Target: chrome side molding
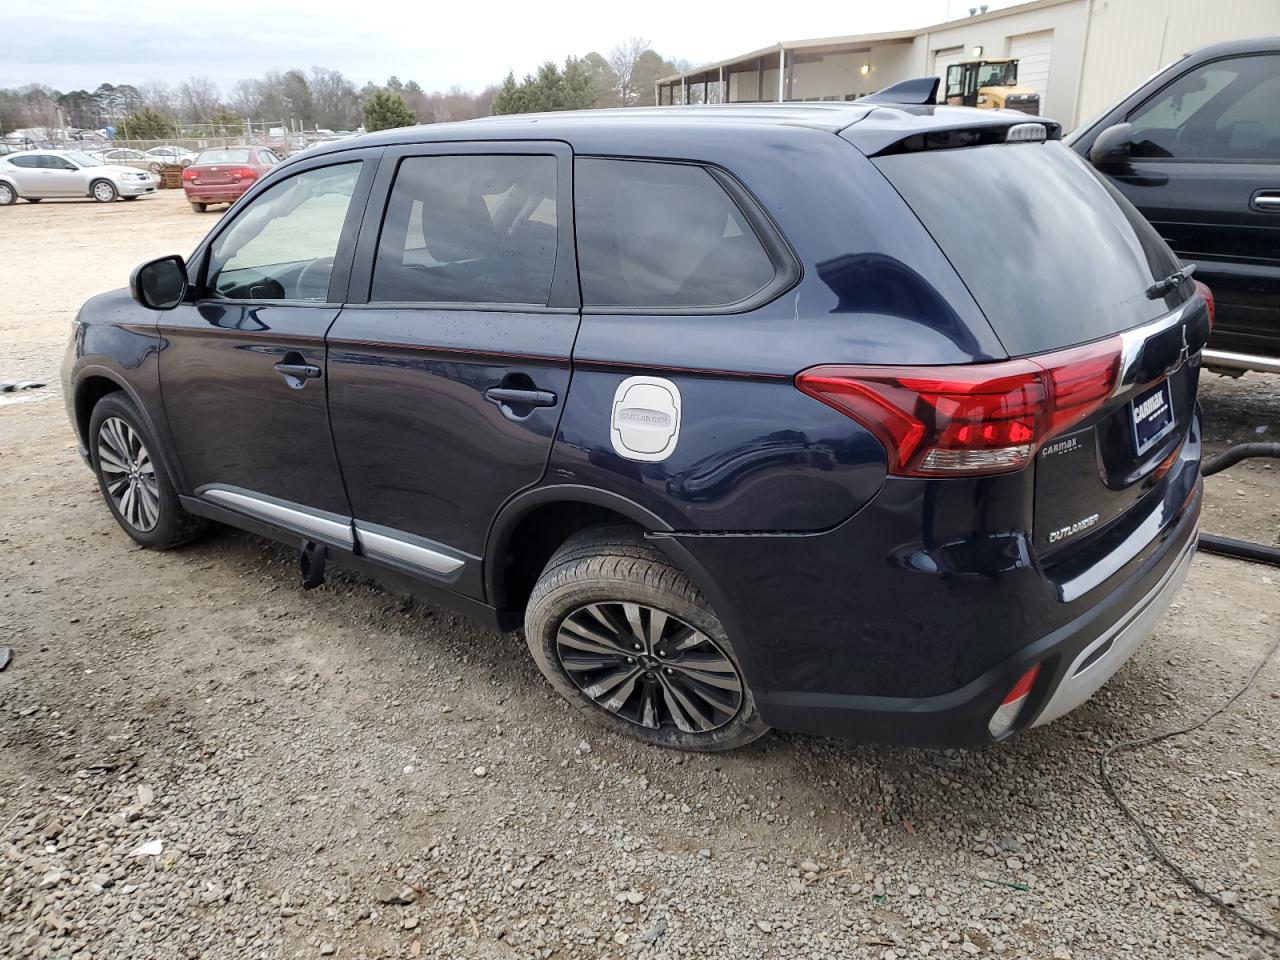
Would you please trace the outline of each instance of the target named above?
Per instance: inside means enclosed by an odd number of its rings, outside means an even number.
[[[197,495],[218,504],[306,535],[316,536],[326,541],[349,547],[355,545],[350,518],[228,485],[211,484],[196,490]]]
[[[409,533],[357,520],[354,524],[356,535],[365,555],[372,559],[404,565],[438,577],[450,577],[458,572],[465,564],[465,560],[441,545]]]

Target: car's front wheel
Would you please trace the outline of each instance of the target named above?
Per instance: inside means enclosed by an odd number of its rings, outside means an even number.
[[[94,200],[101,203],[107,203],[115,201],[118,196],[118,192],[116,188],[110,181],[101,179],[94,181],[89,192]]]
[[[533,591],[526,610],[525,636],[533,657],[549,683],[570,702],[614,730],[653,745],[696,751],[723,751],[750,743],[767,731],[721,623],[690,579],[660,552],[628,527],[588,530],[570,539],[552,556]]]
[[[16,202],[17,198],[17,194],[13,187],[7,183],[0,182],[0,206],[10,205]]]
[[[88,434],[90,461],[98,480],[102,496],[123,530],[141,546],[156,549],[168,549],[190,540],[204,531],[208,523],[183,510],[158,447],[133,403],[122,392],[110,393],[98,402],[91,415]]]

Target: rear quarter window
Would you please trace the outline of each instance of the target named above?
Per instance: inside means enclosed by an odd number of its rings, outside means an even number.
[[[575,218],[583,303],[587,307],[697,311],[747,304],[781,284],[776,252],[772,255],[750,220],[719,179],[706,167],[690,164],[581,157],[575,164]]]

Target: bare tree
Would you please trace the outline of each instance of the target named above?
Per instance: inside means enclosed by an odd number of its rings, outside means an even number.
[[[177,97],[170,85],[162,81],[153,80],[142,84],[138,89],[143,106],[153,110],[171,121],[179,118],[180,110]]]
[[[614,93],[617,104],[621,106],[634,106],[642,102],[649,102],[644,91],[640,90],[636,81],[635,68],[642,55],[650,49],[650,41],[636,37],[630,37],[611,49],[606,59],[609,66],[613,70]]]
[[[220,92],[216,84],[210,78],[203,76],[192,76],[177,86],[177,96],[184,118],[187,122],[207,122],[220,105]]]

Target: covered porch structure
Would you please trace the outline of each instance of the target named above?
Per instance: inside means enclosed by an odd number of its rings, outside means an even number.
[[[745,103],[830,100],[853,100],[909,76],[916,30],[891,33],[783,42],[728,60],[701,66],[656,81],[654,95],[656,105],[683,105],[709,103]]]

